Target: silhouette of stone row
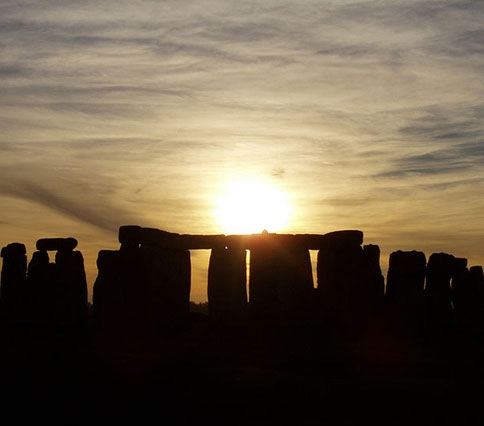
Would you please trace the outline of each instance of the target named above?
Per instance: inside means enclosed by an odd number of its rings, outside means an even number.
[[[194,249],[205,249],[229,247],[234,247],[247,249],[256,248],[260,245],[261,241],[265,241],[269,238],[276,244],[280,246],[290,246],[316,250],[329,246],[353,244],[361,245],[363,240],[363,232],[355,230],[349,230],[337,231],[325,234],[278,234],[266,233],[246,235],[193,235],[172,233],[152,228],[145,228],[133,225],[120,226],[119,233],[119,242],[122,244],[144,244],[167,248]]]
[[[87,321],[87,285],[83,258],[81,252],[72,250],[77,246],[77,241],[73,238],[49,238],[38,240],[36,245],[39,251],[34,252],[27,268],[27,260],[25,246],[19,243],[13,243],[2,249],[3,262],[0,297],[2,302],[2,310],[9,321],[17,322],[46,323],[64,325],[81,325]],[[48,254],[49,250],[57,250],[55,263],[50,263]]]
[[[45,238],[37,240],[36,245],[37,250],[42,251],[70,251],[74,250],[77,246],[79,242],[74,238],[70,237],[68,238]]]
[[[431,325],[442,327],[450,326],[454,319],[454,314],[458,323],[466,325],[484,323],[484,276],[482,272],[482,267],[475,267],[467,268],[467,259],[455,257],[446,253],[432,253],[427,263],[424,253],[416,251],[397,251],[391,253],[388,272],[385,299],[387,303],[406,315],[406,320],[417,321],[425,320]]]
[[[384,281],[380,267],[380,248],[376,245],[366,245],[362,248],[357,242],[348,242],[344,244],[330,244],[318,252],[317,269],[318,282],[317,287],[318,303],[320,312],[327,318],[342,323],[355,325],[362,321],[371,321],[377,314],[383,302],[384,292]]]
[[[139,336],[145,333],[155,333],[169,327],[176,327],[186,321],[189,313],[189,300],[191,280],[190,252],[186,249],[151,244],[147,237],[140,246],[138,237],[133,237],[138,227],[129,227],[127,232],[120,229],[121,248],[117,251],[100,250],[97,261],[99,273],[93,287],[93,302],[96,321],[103,330],[115,328]],[[157,232],[149,231],[149,236]]]
[[[299,246],[294,246],[282,244],[280,239],[267,238],[261,238],[251,242],[250,249],[250,274],[249,287],[251,320],[280,324],[291,323],[299,323],[308,321],[314,289],[310,256],[308,250]]]

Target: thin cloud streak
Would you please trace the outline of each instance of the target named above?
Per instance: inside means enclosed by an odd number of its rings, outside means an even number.
[[[479,235],[484,217],[483,119],[484,5],[481,1],[307,1],[300,3],[284,1],[247,2],[223,1],[105,2],[5,2],[0,7],[0,134],[0,193],[42,205],[85,224],[111,231],[124,222],[169,228],[179,232],[218,232],[211,213],[213,199],[223,181],[242,174],[268,179],[292,196],[296,213],[291,231],[322,232],[349,227],[361,227],[370,238],[382,238],[386,250],[404,240],[409,243],[437,234],[463,248],[472,228]],[[473,247],[476,256],[484,261],[483,248]]]

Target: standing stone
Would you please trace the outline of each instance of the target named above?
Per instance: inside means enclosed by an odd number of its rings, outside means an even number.
[[[250,273],[249,286],[250,308],[251,317],[256,321],[261,321],[273,323],[283,323],[304,320],[308,312],[313,289],[313,281],[309,251],[301,248],[288,246],[282,247],[278,245],[268,235],[258,241],[257,245],[253,246],[250,251]]]
[[[361,295],[369,307],[382,304],[384,297],[384,278],[381,271],[380,262],[380,250],[379,246],[370,244],[363,247],[362,258],[362,281],[363,283]]]
[[[427,267],[426,287],[425,291],[426,307],[426,315],[431,325],[438,326],[449,326],[451,321],[453,312],[451,301],[451,290],[450,281],[454,274],[456,269],[456,264],[455,257],[449,254],[443,253],[435,253],[430,256]]]
[[[484,326],[484,275],[482,266],[473,266],[469,268],[469,273],[471,285],[475,292],[476,296],[476,308],[478,312],[478,324],[475,324],[480,327]]]
[[[141,290],[143,296],[145,308],[144,316],[149,325],[162,329],[181,326],[189,320],[189,304],[191,284],[191,272],[190,251],[183,249],[167,249],[151,246],[142,245],[140,250],[141,254],[142,275]]]
[[[45,323],[50,321],[50,317],[54,308],[52,305],[53,298],[54,298],[52,282],[54,278],[52,273],[54,265],[50,264],[49,257],[47,251],[35,251],[28,266],[27,280],[31,303],[30,306],[31,311],[30,316],[31,321],[35,323]]]
[[[212,250],[209,263],[208,274],[208,284],[207,288],[208,298],[208,306],[210,319],[218,326],[241,324],[245,322],[247,318],[246,262],[246,250],[238,248],[217,248]]]
[[[60,323],[67,325],[85,325],[87,322],[87,285],[83,257],[80,251],[75,251],[61,250],[56,253],[56,276],[59,303],[58,310]]]
[[[401,251],[391,252],[389,263],[385,299],[387,303],[397,306],[401,309],[414,312],[418,311],[422,311],[424,303],[424,293],[426,269],[426,258],[424,253],[417,251]]]
[[[0,298],[0,303],[2,314],[8,321],[17,321],[22,320],[22,311],[24,299],[24,295],[26,288],[26,277],[27,261],[25,245],[20,243],[12,243],[2,248],[1,255],[3,262],[1,275]]]
[[[469,269],[471,281],[476,288],[479,295],[480,295],[480,299],[484,300],[484,275],[482,266],[473,266]]]
[[[477,312],[476,298],[478,295],[472,284],[471,280],[470,273],[467,267],[467,259],[459,258],[455,258],[455,269],[452,278],[452,286],[451,293],[456,323],[460,326],[468,327],[469,326],[476,322],[478,313]]]
[[[335,241],[318,251],[317,273],[318,279],[318,291],[321,313],[326,318],[341,324],[354,325],[361,315],[362,307],[366,305],[369,293],[364,275],[364,261],[365,257],[369,259],[375,255],[370,248],[365,256],[361,247],[358,243],[348,243]],[[377,282],[371,285],[377,287]]]
[[[98,273],[93,288],[93,309],[96,325],[100,328],[111,328],[120,323],[120,319],[122,310],[122,288],[119,284],[119,275],[121,267],[119,251],[100,250],[97,260]]]

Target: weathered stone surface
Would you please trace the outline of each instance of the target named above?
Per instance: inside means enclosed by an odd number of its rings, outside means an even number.
[[[71,251],[78,246],[78,241],[74,238],[70,237],[68,238],[46,238],[40,239],[36,242],[36,246],[37,250],[42,251],[58,251],[56,250]]]
[[[11,243],[2,249],[3,264],[2,266],[0,288],[0,303],[2,315],[6,317],[8,321],[17,321],[21,320],[24,313],[23,307],[26,287],[26,271],[27,265],[26,250],[24,245],[20,243]]]
[[[304,316],[308,313],[308,308],[313,290],[313,284],[310,257],[308,250],[277,245],[271,238],[258,240],[261,242],[256,246],[252,246],[250,253],[250,278],[249,282],[250,314],[253,319],[277,323],[304,320]]]
[[[208,272],[208,284],[207,288],[209,316],[214,323],[221,326],[228,325],[236,325],[243,324],[247,319],[247,311],[246,268],[246,249],[234,248],[220,248],[211,250]]]
[[[456,270],[455,256],[445,253],[433,253],[428,260],[425,294],[426,304],[426,315],[431,324],[438,326],[445,326],[449,325],[452,319],[451,288],[450,281]]]

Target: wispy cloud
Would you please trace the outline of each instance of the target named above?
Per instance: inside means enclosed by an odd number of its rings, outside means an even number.
[[[483,134],[484,4],[480,0],[382,1],[286,1],[242,2],[213,0],[199,1],[81,2],[40,1],[4,1],[0,6],[0,195],[24,199],[103,230],[114,230],[120,221],[165,226],[181,232],[209,232],[217,230],[210,212],[212,199],[222,181],[234,175],[261,175],[291,193],[297,215],[292,230],[317,232],[356,226],[385,241],[417,241],[423,234],[439,235],[463,247],[472,227],[475,235],[481,234],[484,206]],[[474,246],[475,253],[484,260],[482,248]],[[394,224],[402,223],[397,237]],[[463,238],[455,240],[461,229]]]

